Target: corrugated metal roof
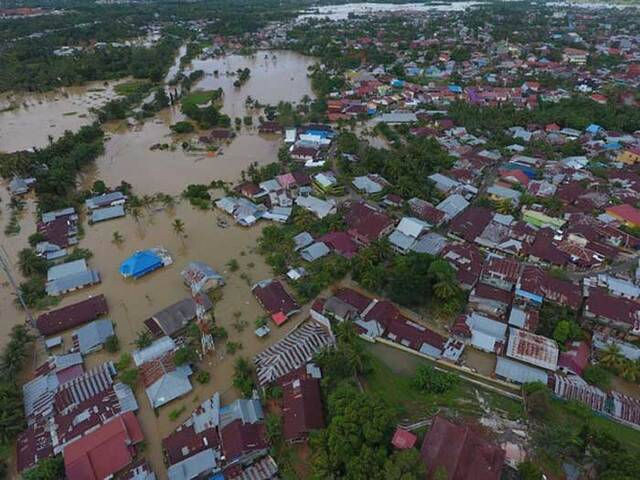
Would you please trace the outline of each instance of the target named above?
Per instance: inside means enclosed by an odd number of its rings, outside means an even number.
[[[497,376],[502,377],[514,382],[519,383],[541,382],[546,384],[548,379],[548,374],[543,370],[533,367],[499,356],[497,360],[496,368],[495,372]]]
[[[509,330],[509,337],[507,349],[507,356],[545,369],[555,371],[557,367],[559,352],[558,347],[555,341],[545,337],[512,327]]]

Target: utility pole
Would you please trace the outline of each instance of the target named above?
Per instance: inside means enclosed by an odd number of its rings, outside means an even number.
[[[10,283],[26,315],[26,323],[39,334],[37,336],[41,342],[45,352],[46,350],[45,338],[38,332],[32,313],[26,304],[14,278],[12,272],[9,257],[3,245],[0,245],[0,267],[4,272]],[[33,348],[33,368],[35,369],[37,365],[38,353],[38,348]]]
[[[33,328],[35,328],[35,322],[31,313],[30,309],[28,308],[16,283],[11,270],[11,265],[9,261],[9,257],[4,247],[5,246],[0,246],[0,267],[4,272],[10,283],[14,291],[14,293],[17,297],[26,314],[27,318],[27,323]]]

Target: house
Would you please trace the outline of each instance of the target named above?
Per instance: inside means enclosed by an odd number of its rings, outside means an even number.
[[[563,61],[571,64],[584,65],[587,63],[588,55],[589,57],[589,52],[584,50],[573,48],[565,48],[563,51]]]
[[[352,182],[353,186],[359,191],[365,194],[369,195],[373,195],[381,193],[384,189],[390,185],[389,182],[379,175],[377,174],[368,174],[370,175],[355,177]]]
[[[101,294],[82,301],[54,310],[39,315],[36,320],[36,327],[42,335],[47,336],[53,335],[94,320],[101,315],[108,313],[108,307],[104,296]]]
[[[131,278],[138,279],[158,269],[172,264],[173,260],[167,251],[159,247],[151,249],[136,251],[133,255],[122,262],[119,269],[121,275],[125,278]]]
[[[569,344],[567,350],[563,351],[559,354],[558,365],[559,370],[565,373],[575,375],[581,376],[589,364],[590,349],[588,344],[583,341],[576,341]]]
[[[449,196],[437,205],[434,207],[444,213],[444,220],[449,221],[455,218],[461,213],[469,206],[469,202],[460,194],[454,194]]]
[[[259,282],[252,287],[252,292],[264,310],[270,314],[272,319],[277,325],[281,325],[291,316],[300,311],[300,307],[278,280],[270,279]]]
[[[410,449],[414,448],[417,441],[417,436],[414,434],[400,427],[397,427],[392,438],[391,442],[394,447],[399,450]]]
[[[43,213],[40,221],[36,226],[38,232],[43,235],[46,241],[61,248],[65,248],[74,245],[78,244],[78,228],[77,226],[78,216],[74,208],[70,207],[69,208]]]
[[[333,199],[326,201],[310,195],[306,196],[301,195],[295,199],[295,203],[302,208],[311,212],[317,217],[321,219],[329,215],[336,213],[336,205]]]
[[[620,221],[625,225],[629,227],[635,228],[640,227],[640,210],[628,204],[623,204],[617,205],[605,209],[605,212],[612,217]]]
[[[523,302],[539,306],[546,301],[578,310],[582,304],[583,298],[582,292],[580,286],[568,280],[564,280],[553,276],[549,273],[537,267],[528,265],[523,268],[522,274],[516,285],[515,293],[517,298]]]
[[[103,208],[117,206],[121,206],[125,204],[127,199],[123,193],[119,191],[115,191],[113,192],[107,193],[89,198],[85,200],[85,207],[90,210],[100,209]]]
[[[12,196],[18,196],[23,195],[29,192],[30,188],[36,183],[36,179],[31,177],[27,178],[15,177],[9,182],[8,189]]]
[[[240,399],[220,409],[219,422],[219,434],[221,441],[222,450],[227,467],[234,465],[249,465],[267,453],[266,427],[262,421],[264,416],[259,399],[253,398],[251,399]]]
[[[327,255],[331,252],[330,248],[323,242],[316,242],[300,250],[300,255],[303,260],[310,262],[317,260]]]
[[[507,357],[547,370],[554,371],[557,369],[559,350],[555,341],[536,334],[512,327],[509,327],[509,338],[506,353]]]
[[[174,361],[174,352],[172,351],[144,363],[139,368],[139,375],[152,408],[158,408],[190,392],[192,388],[190,377],[193,373],[191,368],[188,364],[180,365],[176,365]]]
[[[626,149],[617,154],[616,161],[620,162],[626,165],[634,165],[640,161],[640,148],[629,148],[631,149]]]
[[[193,295],[195,295],[208,292],[225,284],[224,278],[210,266],[204,262],[196,261],[192,261],[186,265],[181,274],[185,284],[189,287]]]
[[[432,232],[421,237],[412,245],[411,250],[418,253],[425,253],[430,255],[437,256],[441,253],[447,244],[447,239],[438,233]]]
[[[456,425],[438,414],[434,419],[429,430],[425,436],[420,452],[420,456],[427,470],[427,479],[432,480],[439,479],[441,475],[436,472],[444,470],[448,480],[500,480],[505,458],[505,452],[498,446],[491,443],[481,435],[472,430],[470,426]]]
[[[123,205],[116,205],[108,207],[95,209],[90,211],[89,223],[93,224],[118,218],[124,217],[126,214]]]
[[[325,172],[320,172],[316,174],[312,177],[314,185],[318,191],[324,194],[337,196],[343,193],[344,188],[339,183],[338,179],[332,171],[327,171]]]
[[[198,295],[194,297],[189,297],[179,301],[157,312],[144,322],[146,326],[155,337],[166,336],[172,336],[181,332],[189,323],[213,308],[213,304],[207,295]]]
[[[585,318],[609,325],[621,331],[627,331],[640,332],[640,303],[624,298],[611,295],[605,288],[599,287],[588,289],[588,296],[585,303],[583,313]]]
[[[265,386],[308,364],[321,349],[330,347],[335,344],[335,340],[330,331],[317,322],[310,321],[297,328],[282,339],[256,356],[254,360],[258,382],[260,386]]]
[[[522,266],[520,262],[496,256],[491,256],[486,262],[483,268],[481,276],[481,281],[485,283],[507,291],[511,291],[520,277]]]
[[[164,336],[155,340],[147,347],[135,350],[131,353],[136,367],[140,366],[143,364],[164,356],[168,353],[174,351],[177,347],[177,343],[170,337]]]
[[[389,235],[388,239],[390,243],[395,249],[401,253],[405,253],[414,247],[418,238],[430,227],[427,223],[417,218],[411,217],[403,217],[394,231]]]
[[[347,225],[347,232],[353,239],[357,243],[361,245],[367,245],[376,240],[390,233],[393,227],[393,221],[390,217],[371,206],[361,201],[352,203],[345,213],[344,218]]]
[[[48,295],[53,296],[59,296],[65,293],[73,291],[100,283],[100,274],[95,270],[89,269],[85,259],[78,260],[57,265],[50,267],[47,273],[47,280],[45,288]]]
[[[99,319],[85,325],[73,333],[73,350],[77,350],[84,355],[94,351],[100,350],[109,337],[114,336],[114,330],[112,321],[107,319]]]
[[[132,462],[136,453],[135,446],[145,439],[135,414],[128,412],[114,418],[87,435],[66,447],[63,453],[66,477],[69,480],[103,479],[108,478],[122,470]]]
[[[168,468],[167,473],[169,480],[190,480],[200,478],[209,473],[219,471],[220,457],[220,452],[212,448],[208,448],[193,455],[180,462],[173,464]]]
[[[324,420],[322,398],[319,379],[305,376],[301,376],[284,383],[282,400],[283,434],[284,439],[290,443],[298,443],[306,440],[310,432],[324,428],[325,424]]]
[[[548,381],[549,373],[546,371],[536,367],[512,360],[506,357],[498,356],[497,359],[495,371],[495,375],[510,382],[520,384],[539,382],[546,385]]]
[[[437,209],[430,203],[415,197],[408,200],[409,207],[412,213],[422,220],[423,220],[433,226],[438,226],[445,220],[445,213]]]
[[[597,412],[605,412],[607,405],[607,394],[598,388],[589,384],[579,376],[573,375],[562,376],[556,374],[553,378],[553,390],[555,395],[566,400],[573,400],[581,402],[588,406],[593,410]]]
[[[477,312],[473,312],[468,315],[463,316],[452,328],[452,332],[460,336],[469,338],[469,342],[473,347],[486,352],[499,354],[503,351],[506,341],[507,324],[490,318]]]
[[[504,317],[509,306],[512,302],[512,296],[511,292],[481,283],[477,283],[470,292],[469,299],[469,306],[475,310],[485,313],[493,317],[498,318]]]
[[[450,232],[457,237],[465,240],[470,243],[473,243],[478,236],[482,233],[493,217],[493,212],[487,208],[481,207],[471,207],[455,218],[451,223],[450,228]]]
[[[359,246],[346,232],[334,231],[336,232],[329,232],[318,239],[318,241],[322,242],[329,247],[331,251],[345,258],[349,259],[354,257],[358,254]]]

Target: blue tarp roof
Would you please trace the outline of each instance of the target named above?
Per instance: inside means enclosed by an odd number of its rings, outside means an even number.
[[[452,85],[448,85],[448,90],[453,93],[462,93],[463,90],[461,86],[450,84]]]
[[[162,259],[155,253],[151,250],[142,250],[144,251],[139,251],[121,263],[120,268],[121,276],[139,278],[159,268],[163,265]]]
[[[602,127],[596,124],[590,124],[586,129],[587,132],[592,133],[598,133],[601,129],[602,131]]]

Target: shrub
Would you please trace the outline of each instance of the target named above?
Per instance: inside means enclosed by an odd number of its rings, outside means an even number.
[[[195,378],[197,382],[201,384],[205,384],[209,382],[210,380],[210,373],[204,370],[199,370],[196,375]]]
[[[195,131],[195,127],[190,122],[184,121],[180,121],[170,127],[173,132],[179,134],[191,133]]]
[[[116,369],[120,372],[124,372],[130,365],[132,360],[132,355],[128,352],[123,352],[120,356],[120,358],[116,365]]]
[[[459,378],[453,374],[446,372],[442,372],[428,365],[420,365],[417,369],[414,377],[411,382],[413,387],[427,393],[435,393],[437,394],[444,393],[456,386]]]
[[[105,346],[106,350],[110,353],[115,353],[119,351],[120,347],[119,340],[117,336],[116,335],[112,335],[106,339]]]
[[[179,408],[175,409],[170,412],[168,416],[171,421],[175,421],[183,414],[186,409],[186,405],[185,407],[184,405]]]
[[[126,370],[122,372],[120,376],[120,380],[131,388],[134,389],[137,383],[138,379],[138,370],[134,368]]]

